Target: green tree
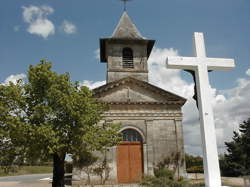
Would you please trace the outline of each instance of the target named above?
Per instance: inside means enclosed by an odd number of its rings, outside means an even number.
[[[64,161],[66,153],[78,154],[80,149],[88,151],[90,149],[101,149],[102,146],[113,145],[106,138],[100,139],[97,133],[100,128],[97,124],[101,119],[101,115],[104,111],[106,107],[100,104],[93,98],[92,93],[87,87],[81,86],[76,82],[71,82],[69,74],[58,74],[51,70],[53,64],[41,59],[41,63],[35,66],[29,66],[28,75],[26,83],[19,81],[15,86],[12,82],[8,85],[0,85],[0,138],[3,143],[7,142],[14,148],[5,154],[11,154],[14,150],[16,158],[34,159],[32,158],[46,159],[53,156],[53,187],[60,187],[64,186]],[[101,132],[111,139],[117,133],[117,129],[114,130],[114,126],[104,125]],[[92,140],[87,142],[86,139]],[[98,148],[96,145],[100,145]]]
[[[242,121],[244,122],[239,125],[239,134],[238,132],[234,132],[233,140],[230,142],[225,142],[225,143],[227,147],[227,152],[229,152],[224,155],[224,157],[221,161],[221,166],[222,174],[228,176],[239,176],[250,175],[250,123],[250,119],[249,117],[247,121]]]
[[[18,152],[17,150],[9,140],[0,139],[0,167],[3,171],[3,172],[7,174],[11,172],[11,171],[14,172],[16,168],[15,165],[20,165],[18,164],[22,163],[22,158],[20,157],[16,157],[18,156]]]

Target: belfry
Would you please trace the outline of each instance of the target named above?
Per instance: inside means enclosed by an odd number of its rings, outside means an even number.
[[[166,159],[173,158],[177,159],[177,166],[170,167],[175,169],[177,175],[185,176],[184,152],[181,108],[186,101],[186,99],[157,87],[148,82],[148,59],[152,51],[155,41],[147,39],[142,36],[131,20],[126,11],[124,11],[119,22],[110,38],[100,38],[100,61],[107,64],[107,83],[93,90],[95,96],[99,102],[109,105],[109,110],[104,113],[104,120],[100,123],[119,123],[123,126],[120,131],[123,136],[123,140],[116,146],[111,148],[107,157],[110,170],[109,179],[112,183],[132,183],[140,181],[144,175],[154,175],[154,170],[160,162]]]
[[[111,38],[100,39],[100,53],[101,61],[107,63],[107,83],[112,82],[129,76],[137,79],[143,81],[148,82],[148,75],[147,60],[150,54],[154,44],[155,40],[150,40],[143,38],[139,32],[136,27],[132,22],[127,13],[128,12],[124,12],[116,28],[113,33]]]

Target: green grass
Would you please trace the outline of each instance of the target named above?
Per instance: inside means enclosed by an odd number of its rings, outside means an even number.
[[[2,169],[0,169],[0,176],[12,176],[16,175],[33,174],[37,174],[48,173],[52,173],[52,169],[54,169],[50,166],[22,166],[18,168],[16,172],[11,172],[8,174],[4,173]]]

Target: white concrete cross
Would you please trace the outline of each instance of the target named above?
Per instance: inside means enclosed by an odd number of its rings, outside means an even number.
[[[167,68],[178,69],[190,70],[195,72],[195,76],[198,100],[199,113],[201,124],[201,133],[203,152],[203,161],[204,167],[205,181],[206,187],[221,187],[221,181],[217,149],[215,128],[214,121],[212,106],[212,98],[208,75],[208,70],[227,70],[231,69],[235,67],[234,59],[212,58],[206,57],[205,45],[204,40],[203,33],[194,32],[193,42],[194,53],[195,57],[168,57],[166,62],[167,64]]]

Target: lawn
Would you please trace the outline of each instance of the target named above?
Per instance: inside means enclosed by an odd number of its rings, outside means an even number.
[[[4,173],[2,169],[0,169],[0,176],[12,176],[16,175],[33,174],[50,173],[52,173],[53,168],[51,167],[53,166],[23,166],[16,168],[16,171],[15,172],[11,172],[8,174]]]

